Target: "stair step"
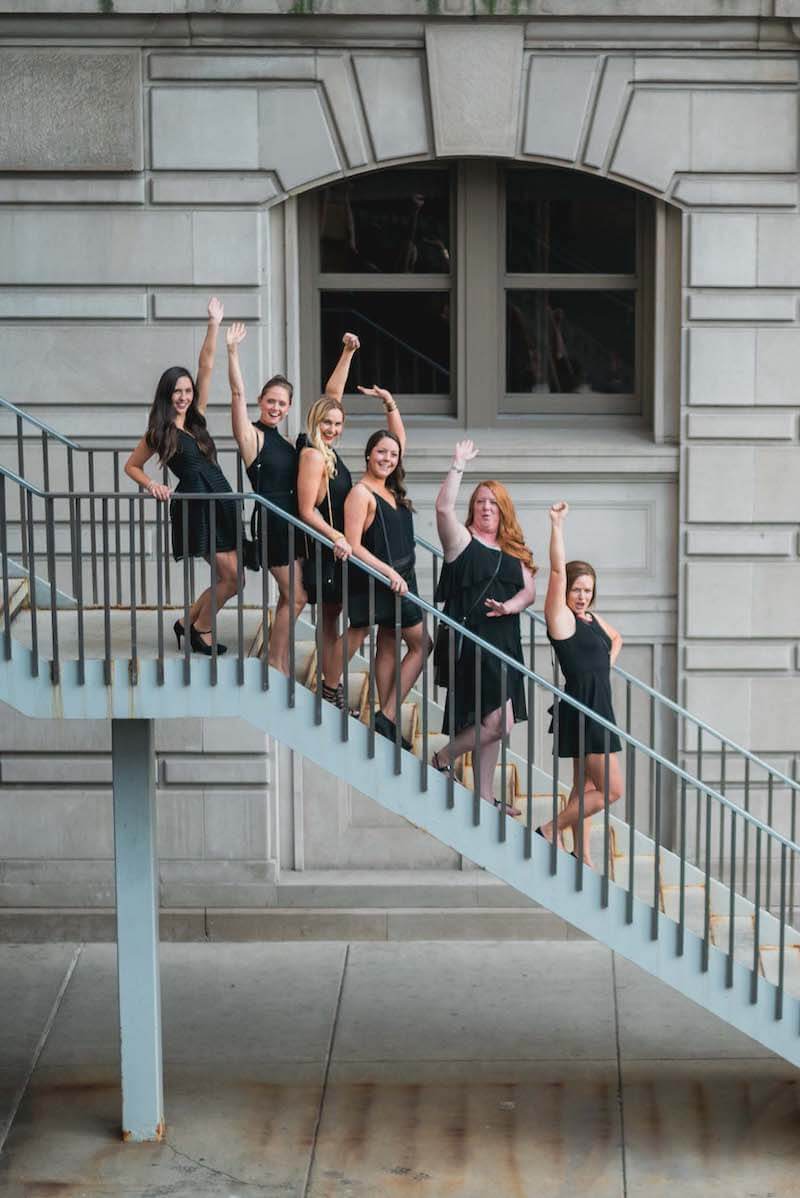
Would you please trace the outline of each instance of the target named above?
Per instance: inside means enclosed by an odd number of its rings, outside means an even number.
[[[8,587],[9,595],[8,611],[9,615],[9,623],[13,622],[15,617],[18,613],[25,605],[28,599],[28,583],[27,578],[10,578]],[[0,616],[4,611],[4,606],[0,596]]]
[[[50,609],[51,601],[51,585],[49,581],[34,574],[33,578],[37,607]],[[6,571],[9,578],[24,579],[30,585],[30,571],[22,564],[8,557],[6,561]],[[56,586],[54,590],[56,608],[66,610],[77,608],[77,602],[74,597],[61,590]]]
[[[785,947],[784,978],[784,986],[787,993],[800,996],[800,945],[788,943]],[[777,986],[779,979],[779,959],[780,953],[779,946],[761,944],[759,951],[762,973],[766,980]]]
[[[752,966],[755,943],[755,920],[753,915],[734,916],[734,959],[739,961],[746,965]],[[731,921],[729,916],[712,915],[710,919],[710,934],[711,942],[722,951],[728,953]]]

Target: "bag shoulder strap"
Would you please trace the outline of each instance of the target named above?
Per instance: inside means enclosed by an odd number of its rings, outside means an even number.
[[[485,597],[496,578],[499,572],[502,559],[502,550],[498,554],[498,559],[493,572],[491,576],[461,621],[466,625],[471,615]]]

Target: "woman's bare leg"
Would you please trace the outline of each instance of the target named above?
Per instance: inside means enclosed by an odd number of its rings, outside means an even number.
[[[589,754],[585,759],[584,816],[584,839],[583,850],[586,863],[591,864],[587,843],[587,831],[588,819],[604,808],[605,776],[605,754]],[[567,804],[558,817],[556,824],[559,840],[565,828],[571,827],[575,836],[580,816],[579,799],[576,781]],[[613,803],[621,797],[623,790],[623,782],[617,754],[609,754],[608,784],[609,804]],[[553,830],[551,821],[542,827],[542,832],[548,840],[552,839]]]
[[[290,565],[271,567],[270,572],[278,587],[279,592],[269,639],[269,664],[285,675],[289,673],[289,643],[291,628],[301,613],[307,601],[307,597],[302,582],[301,566],[297,562]],[[294,614],[292,615],[290,600],[290,577],[294,571]]]
[[[376,682],[382,709],[389,720],[396,721],[397,715],[397,691],[395,673],[395,633],[393,629],[379,628],[376,658]],[[428,637],[425,644],[423,637],[423,628],[422,623],[401,629],[401,636],[407,647],[401,662],[400,677],[400,696],[402,702],[421,673],[425,660],[432,647],[432,643]],[[389,646],[384,652],[388,661],[385,675],[381,678],[378,671],[382,643]]]
[[[238,583],[237,554],[232,550],[215,554],[215,564],[217,579],[215,586],[217,612],[237,593]],[[191,610],[193,614],[192,621],[196,630],[207,644],[211,644],[211,587],[204,591]]]

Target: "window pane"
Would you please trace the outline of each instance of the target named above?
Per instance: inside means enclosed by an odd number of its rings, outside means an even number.
[[[631,291],[551,291],[513,290],[506,293],[506,386],[509,393],[582,393],[633,394],[635,375],[635,293]]]
[[[508,272],[609,273],[634,273],[636,256],[635,218],[637,198],[631,189],[572,171],[533,169],[529,170],[509,170],[506,174],[506,255]]]
[[[380,172],[354,178],[325,188],[320,195],[320,259],[322,272],[351,273],[450,273],[449,171],[403,169]]]
[[[322,386],[340,353],[342,336],[345,331],[355,332],[361,340],[361,349],[354,357],[348,381],[348,392],[354,393],[358,384],[370,386],[376,383],[398,394],[449,395],[451,390],[450,371],[450,295],[448,291],[434,292],[329,292],[321,292]]]

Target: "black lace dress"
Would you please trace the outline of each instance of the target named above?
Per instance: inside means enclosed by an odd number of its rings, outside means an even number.
[[[362,544],[365,549],[400,573],[408,585],[410,594],[418,594],[415,566],[415,545],[413,515],[410,509],[402,506],[395,507],[378,493],[370,489],[376,501],[376,511],[372,523],[362,536]],[[350,589],[348,614],[351,627],[362,628],[369,626],[369,576],[352,563],[349,568]],[[375,580],[374,609],[375,623],[379,626],[395,628],[395,596],[389,585]],[[403,628],[418,625],[422,620],[421,609],[405,596],[400,599],[400,621]]]
[[[298,450],[281,435],[277,429],[258,421],[253,425],[263,433],[262,445],[257,456],[247,469],[247,474],[254,491],[292,515],[297,516],[296,485]],[[289,523],[278,515],[256,506],[256,518],[252,530],[254,540],[261,546],[261,521],[266,515],[267,567],[285,566],[290,563],[289,542]],[[295,529],[295,559],[304,556],[305,538]]]
[[[317,509],[325,521],[344,534],[344,506],[346,498],[352,488],[351,472],[334,449],[336,461],[336,473],[328,482],[327,491]],[[342,600],[342,572],[341,563],[335,559],[332,550],[322,545],[321,552],[322,574],[322,593],[318,600],[324,604],[339,605]],[[309,603],[314,604],[318,602],[316,582],[315,547],[317,543],[310,535],[307,539],[306,558],[302,567],[302,577]],[[308,447],[309,442],[306,434],[301,434],[296,441],[298,458],[303,448]]]
[[[571,637],[558,640],[549,637],[564,677],[564,692],[616,725],[612,703],[610,679],[610,661],[611,639],[595,619],[587,620],[575,617],[576,628]],[[559,732],[558,756],[562,758],[574,758],[579,756],[579,712],[563,701],[559,705]],[[587,716],[584,731],[584,755],[604,753],[604,728]],[[618,752],[622,749],[619,737],[614,733],[609,733],[609,752]],[[553,731],[552,721],[549,731]]]
[[[508,601],[521,590],[524,584],[521,560],[473,538],[455,561],[443,565],[436,593],[436,602],[443,602],[445,613],[496,648],[523,664],[523,658],[519,615],[488,617],[485,600],[490,598],[500,602]],[[475,648],[473,642],[455,634],[455,692],[448,690],[442,726],[443,733],[449,734],[450,703],[454,703],[454,733],[476,724],[475,681]],[[501,661],[484,651],[481,657],[480,721],[500,707],[502,690]],[[506,670],[506,698],[511,701],[515,723],[527,720],[524,676],[509,666]]]
[[[230,492],[231,488],[220,467],[202,453],[195,438],[182,429],[178,429],[178,449],[168,463],[168,468],[179,480],[174,493],[213,493]],[[184,502],[172,500],[170,507],[173,556],[180,561],[184,556],[210,558],[210,503],[197,500]],[[214,500],[215,522],[215,540],[213,552],[225,552],[236,549],[236,530],[238,515],[238,506],[235,500]],[[183,536],[184,508],[188,508],[186,545]]]

